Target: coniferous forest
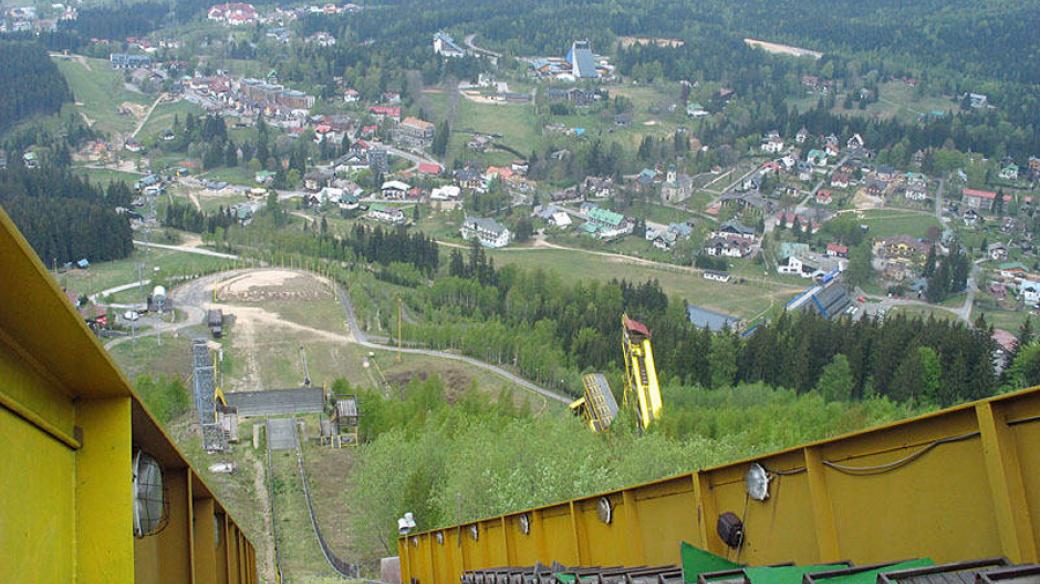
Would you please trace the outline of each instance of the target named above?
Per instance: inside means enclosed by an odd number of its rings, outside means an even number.
[[[0,203],[47,266],[86,259],[92,262],[124,258],[133,251],[132,232],[126,215],[117,213],[116,207],[129,208],[132,194],[126,184],[115,182],[103,189],[59,167],[49,166],[28,170],[19,164],[15,164],[0,172]]]
[[[50,114],[59,111],[64,103],[72,99],[72,94],[64,78],[49,57],[45,48],[41,45],[19,42],[0,42],[0,131],[30,116],[37,114]]]

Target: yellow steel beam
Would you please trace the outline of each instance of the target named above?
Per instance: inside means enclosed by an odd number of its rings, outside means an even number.
[[[1040,388],[1032,388],[878,427],[648,483],[478,521],[481,531],[504,529],[508,547],[470,554],[468,537],[462,549],[463,568],[471,570],[506,565],[606,563],[636,565],[679,561],[679,540],[684,539],[711,552],[754,565],[795,560],[802,563],[843,559],[864,563],[911,557],[930,557],[938,562],[1003,554],[1016,561],[1036,561],[1040,531],[1036,530],[1040,509],[1040,449],[1026,447],[1040,435]],[[453,563],[442,563],[447,554],[435,546],[433,558],[413,557],[402,563],[405,577],[425,582],[442,581],[449,566],[452,581],[462,571]],[[716,519],[726,510],[745,518],[745,546],[739,550],[728,549],[715,532]],[[766,501],[748,501],[743,477],[752,461],[777,474]],[[595,504],[601,495],[621,503],[619,520],[607,526],[596,521]],[[529,537],[520,535],[518,516],[529,513],[531,528]],[[398,541],[403,559],[410,551],[404,539]],[[432,536],[430,532],[413,535],[422,543]],[[661,517],[685,525],[661,525]],[[440,566],[439,579],[434,577],[433,566]]]
[[[981,402],[976,407],[976,411],[988,477],[1004,555],[1013,561],[1021,563],[1037,561],[1037,548],[1019,461],[1019,454],[1002,411],[991,402]]]
[[[819,448],[813,447],[803,449],[805,466],[807,472],[816,537],[819,548],[819,562],[840,561],[841,555],[838,534],[830,495],[826,484],[825,471]]]

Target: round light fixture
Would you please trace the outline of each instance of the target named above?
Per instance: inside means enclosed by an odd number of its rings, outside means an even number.
[[[613,517],[613,506],[608,496],[602,496],[597,503],[597,513],[601,521],[606,524],[611,524]]]
[[[524,513],[520,515],[518,520],[521,532],[525,535],[530,535],[530,518],[528,513]]]
[[[748,469],[745,478],[745,484],[747,493],[750,498],[759,501],[765,501],[769,496],[769,482],[772,478],[767,471],[758,463],[752,463]]]

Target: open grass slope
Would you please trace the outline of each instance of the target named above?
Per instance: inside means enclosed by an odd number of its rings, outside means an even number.
[[[82,114],[89,125],[103,132],[109,133],[130,134],[138,120],[132,115],[121,115],[118,110],[125,101],[145,107],[151,103],[151,99],[143,94],[126,89],[122,72],[111,68],[106,60],[78,56],[74,59],[55,58],[55,62],[69,84],[75,99],[75,105],[65,107],[74,107],[76,111]]]
[[[556,274],[564,281],[594,280],[605,281],[617,279],[639,282],[656,279],[664,290],[675,302],[684,299],[690,303],[750,319],[776,305],[782,305],[801,288],[787,285],[757,281],[746,284],[724,284],[705,280],[699,273],[650,264],[639,264],[623,258],[600,255],[574,250],[532,248],[523,250],[490,252],[497,266],[515,264],[531,269],[539,268]]]
[[[137,249],[126,259],[93,264],[86,270],[73,269],[66,272],[52,274],[60,285],[77,294],[89,295],[111,288],[138,281],[138,263],[141,263],[140,276],[144,279],[162,279],[206,271],[212,271],[223,266],[231,266],[229,260],[171,250],[147,249]]]

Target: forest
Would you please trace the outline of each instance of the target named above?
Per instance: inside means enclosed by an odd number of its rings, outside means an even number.
[[[33,169],[27,169],[16,161],[5,170],[0,170],[0,203],[47,267],[86,258],[92,262],[120,259],[128,256],[133,250],[132,233],[127,216],[116,211],[116,207],[129,208],[132,194],[128,186],[120,182],[112,182],[105,188],[94,185],[63,168],[49,164]]]
[[[508,267],[495,270],[477,249],[466,262],[456,250],[449,263],[449,276],[438,278],[413,299],[415,309],[426,317],[423,323],[405,326],[405,337],[438,348],[452,348],[491,362],[515,364],[523,374],[538,381],[574,391],[578,374],[590,369],[609,372],[621,387],[617,344],[619,315],[624,312],[648,325],[654,335],[656,360],[664,382],[713,388],[757,382],[804,392],[816,388],[828,367],[841,355],[847,362],[850,379],[844,399],[859,399],[877,394],[896,400],[945,405],[990,395],[999,384],[990,362],[994,349],[989,326],[982,320],[973,328],[947,321],[896,316],[882,320],[871,319],[827,321],[811,313],[783,314],[742,337],[731,331],[714,333],[696,328],[687,321],[685,302],[667,298],[656,282],[632,283],[627,282],[562,284],[556,274]],[[940,366],[930,369],[924,365],[935,362]],[[922,374],[936,376],[922,381]]]
[[[362,426],[365,436],[342,501],[352,511],[351,532],[366,557],[379,558],[396,539],[395,521],[404,511],[413,511],[422,531],[655,479],[900,419],[921,411],[877,396],[856,403],[825,400],[820,394],[771,389],[760,384],[710,390],[691,387],[666,386],[666,411],[660,427],[640,436],[630,418],[618,418],[608,435],[594,434],[562,408],[533,415],[530,408],[514,406],[508,392],[494,397],[473,387],[449,401],[444,383],[436,376],[401,387],[400,398],[385,398],[381,393],[352,388],[342,379],[332,386],[337,393],[357,393],[365,421]]]
[[[0,41],[0,132],[22,120],[34,115],[58,113],[64,103],[74,99],[64,78],[42,45],[20,42]]]

